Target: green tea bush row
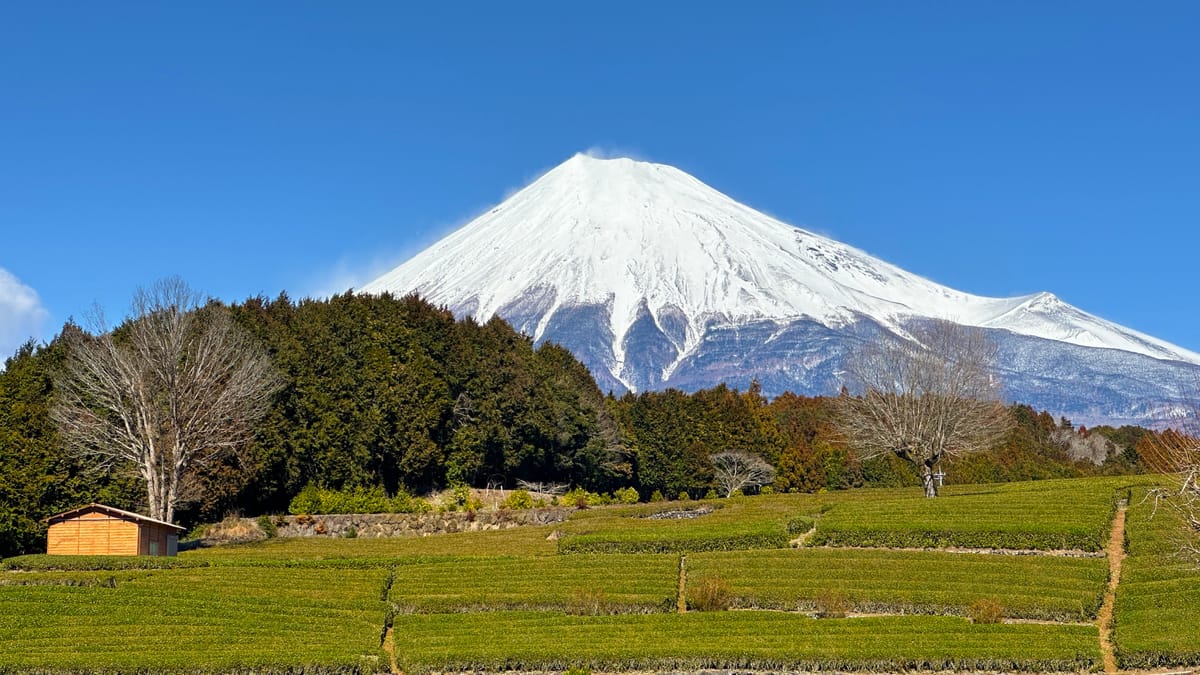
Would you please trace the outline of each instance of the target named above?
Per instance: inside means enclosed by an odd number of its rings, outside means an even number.
[[[1095,552],[1103,549],[1107,530],[1075,531],[976,531],[961,529],[881,529],[866,527],[841,527],[823,523],[809,543],[813,546],[934,549],[957,547],[962,548],[1023,550],[1073,550]]]
[[[440,613],[522,610],[557,610],[580,614],[661,612],[669,609],[677,590],[677,557],[640,555],[619,558],[581,555],[528,558],[479,559],[396,566],[389,600],[411,612]]]
[[[289,514],[298,515],[397,513],[427,513],[433,510],[431,505],[423,499],[401,492],[389,497],[381,487],[364,488],[360,487],[343,490],[332,490],[309,484],[289,504]]]
[[[802,528],[807,514],[815,512],[819,503],[811,496],[773,496],[725,499],[718,502],[654,503],[620,509],[577,511],[561,528],[562,535],[556,543],[558,553],[663,553],[784,548],[795,535],[788,532],[788,520],[796,520],[796,527]],[[679,518],[658,518],[652,517],[665,512],[678,512]]]
[[[105,571],[87,572],[59,572],[30,572],[0,573],[0,586],[58,586],[115,588],[117,584],[129,580],[131,575],[140,575],[139,571],[114,573]]]
[[[557,545],[559,554],[599,553],[604,554],[665,553],[675,553],[785,548],[789,542],[789,535],[784,532],[738,534],[706,536],[702,535],[673,537],[657,539],[615,539],[603,534],[567,536],[559,539]]]
[[[689,575],[720,575],[732,583],[736,607],[745,609],[818,610],[822,593],[833,589],[846,595],[855,611],[866,612],[968,615],[971,604],[983,598],[995,598],[1003,604],[1007,617],[1078,622],[1094,620],[1107,583],[1108,562],[1102,558],[965,554],[934,551],[901,551],[874,549],[801,548],[739,553],[699,553],[688,557]]]
[[[305,675],[378,675],[379,671],[378,663],[362,663],[338,665],[305,665],[299,669],[289,665],[273,665],[269,663],[247,664],[240,667],[229,667],[225,665],[208,668],[183,665],[176,667],[156,667],[150,664],[145,667],[116,669],[99,667],[65,668],[7,668],[0,664],[0,675],[114,675],[119,673],[123,675]]]
[[[206,560],[187,558],[150,556],[76,556],[32,554],[4,559],[0,564],[0,569],[22,571],[102,571],[174,569],[204,567],[210,566],[210,562]]]
[[[599,671],[630,670],[682,671],[714,669],[788,671],[839,671],[976,670],[1052,672],[1089,670],[1099,662],[1098,636],[1095,626],[1008,624],[975,625],[963,619],[940,617],[886,617],[820,621],[802,615],[774,612],[715,612],[621,616],[578,616],[544,613],[498,613],[486,615],[412,615],[395,618],[395,634],[405,673],[480,671],[561,671],[574,666]]]
[[[861,494],[829,495],[830,505],[822,518],[812,541],[813,545],[912,548],[941,548],[946,547],[1102,551],[1106,543],[1118,500],[1127,493],[1130,478],[1083,480],[1051,480],[1017,484],[947,487],[937,499],[925,499],[918,490],[893,490],[865,491]]]
[[[1121,668],[1125,670],[1141,670],[1200,665],[1200,650],[1187,650],[1169,646],[1161,649],[1117,650],[1117,658]]]
[[[379,598],[386,571],[314,570],[199,567],[150,571],[119,582],[116,587],[70,588],[51,586],[0,586],[0,667],[22,672],[53,671],[88,672],[379,672],[387,662],[379,648],[378,633],[386,608]],[[63,648],[62,636],[69,633],[89,636],[86,640],[72,640],[69,650]]]
[[[1200,666],[1200,615],[1196,612],[1200,605],[1200,570],[1194,561],[1178,553],[1183,537],[1191,536],[1177,513],[1163,506],[1156,507],[1153,499],[1139,492],[1131,499],[1126,526],[1128,549],[1114,607],[1115,645],[1119,664],[1124,670]]]
[[[210,558],[191,555],[182,557],[114,556],[49,556],[42,553],[5,559],[0,565],[0,570],[31,572],[67,572],[155,570],[183,569],[213,567],[285,568],[290,569],[336,569],[353,570],[384,569],[400,565],[475,559],[458,556],[413,556],[391,557],[371,556],[355,557],[301,558],[281,557],[273,558],[223,556]]]

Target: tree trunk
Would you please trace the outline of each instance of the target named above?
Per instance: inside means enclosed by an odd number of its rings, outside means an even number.
[[[933,466],[927,463],[922,463],[921,467],[922,471],[922,478],[924,489],[925,497],[930,498],[938,497],[938,488],[933,475]]]

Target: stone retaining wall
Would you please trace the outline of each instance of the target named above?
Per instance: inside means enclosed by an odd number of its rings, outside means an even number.
[[[352,528],[358,537],[370,538],[420,536],[444,533],[509,529],[515,527],[554,524],[566,520],[571,510],[564,508],[546,508],[542,509],[486,511],[482,512],[455,512],[416,514],[353,514],[288,516],[276,519],[277,537],[304,537],[319,536],[344,537]]]

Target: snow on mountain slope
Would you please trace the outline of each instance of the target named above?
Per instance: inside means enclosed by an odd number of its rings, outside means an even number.
[[[1046,293],[1014,298],[989,298],[959,292],[905,271],[850,246],[789,225],[743,205],[673,167],[628,159],[598,159],[579,153],[499,205],[400,266],[363,287],[362,292],[403,294],[416,291],[431,301],[484,320],[499,313],[539,339],[556,337],[546,332],[569,308],[604,307],[612,356],[603,358],[612,376],[634,391],[640,377],[628,367],[631,330],[647,319],[670,341],[666,363],[658,363],[663,381],[696,350],[711,328],[772,321],[781,326],[805,318],[831,328],[845,327],[865,318],[903,336],[908,319],[932,317],[1087,347],[1121,350],[1158,359],[1200,363],[1200,355],[1085,313]]]

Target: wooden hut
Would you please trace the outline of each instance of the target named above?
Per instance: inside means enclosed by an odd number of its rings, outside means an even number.
[[[173,556],[177,554],[179,535],[185,528],[138,514],[99,504],[94,503],[49,517],[49,524],[47,553],[53,555],[126,555]]]

